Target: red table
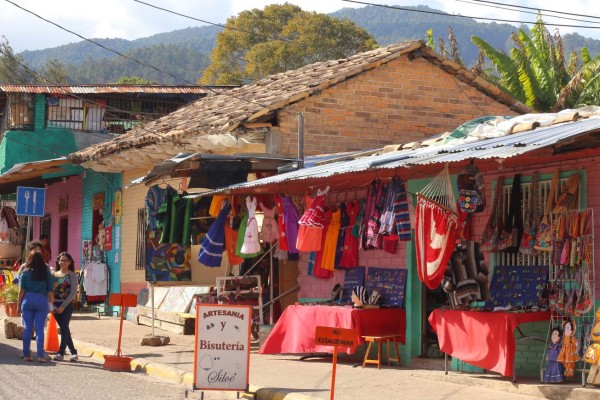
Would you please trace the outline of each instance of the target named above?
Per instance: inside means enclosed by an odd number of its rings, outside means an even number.
[[[497,372],[505,376],[514,376],[514,359],[516,347],[514,332],[520,324],[531,322],[550,320],[550,312],[523,312],[519,313],[503,312],[486,312],[436,309],[429,315],[429,322],[437,333],[440,350],[460,360],[484,369]]]
[[[330,346],[320,346],[315,343],[315,332],[317,326],[337,327],[356,330],[359,337],[359,343],[365,343],[361,336],[375,336],[397,334],[401,343],[405,343],[406,313],[404,309],[397,308],[381,309],[354,309],[349,307],[333,306],[321,306],[293,305],[287,307],[260,349],[260,354],[295,354],[318,353],[331,353],[332,349]]]

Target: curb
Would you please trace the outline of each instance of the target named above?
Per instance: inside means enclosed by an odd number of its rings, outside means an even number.
[[[143,358],[136,358],[131,361],[132,372],[142,372],[150,376],[160,378],[175,383],[193,386],[193,373],[164,364],[150,361]],[[254,394],[255,400],[323,400],[278,388],[266,388],[250,385],[250,394]],[[73,341],[78,350],[78,354],[88,355],[97,361],[104,362],[104,355],[115,355],[115,350],[75,339]]]

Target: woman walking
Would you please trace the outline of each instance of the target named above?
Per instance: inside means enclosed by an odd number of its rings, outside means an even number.
[[[54,276],[54,315],[60,329],[61,338],[59,352],[55,355],[54,360],[59,361],[63,361],[67,346],[71,354],[70,361],[78,361],[77,351],[74,346],[71,335],[69,326],[74,307],[73,303],[77,290],[79,282],[78,276],[74,271],[74,261],[71,255],[66,252],[61,252],[56,261]]]
[[[35,328],[38,361],[42,363],[46,361],[44,351],[44,327],[49,310],[49,303],[54,302],[53,281],[53,277],[41,254],[37,252],[32,252],[29,256],[24,268],[19,278],[20,288],[17,307],[19,312],[22,312],[25,328],[23,336],[23,359],[26,361],[32,361],[31,352],[31,339],[33,331]]]

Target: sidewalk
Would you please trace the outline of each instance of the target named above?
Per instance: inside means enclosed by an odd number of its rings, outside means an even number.
[[[515,385],[508,379],[495,374],[472,374],[453,372],[445,375],[443,370],[438,370],[384,366],[380,371],[374,366],[352,367],[359,361],[348,356],[341,356],[337,369],[335,394],[337,399],[371,398],[375,399],[416,398],[411,395],[426,388],[433,391],[437,385],[457,384],[463,387],[480,391],[479,399],[487,398],[483,393],[489,390],[498,391],[496,398],[509,398],[524,395],[541,398],[590,400],[600,398],[600,388],[587,387],[583,388],[578,384],[544,385],[533,379],[521,379]],[[294,400],[329,399],[332,366],[330,358],[316,358],[300,361],[299,356],[261,355],[252,350],[250,364],[250,391],[256,393],[256,399],[277,399]],[[122,355],[133,357],[132,367],[151,376],[182,384],[191,389],[193,382],[193,363],[195,339],[193,335],[180,335],[155,329],[155,336],[170,336],[170,344],[159,347],[140,346],[141,338],[152,334],[152,328],[124,320],[121,347]],[[91,357],[100,362],[104,362],[103,355],[114,355],[117,347],[119,324],[119,318],[101,316],[99,319],[96,314],[80,314],[76,312],[71,323],[71,331],[80,356]],[[206,392],[205,399],[236,398],[233,392]],[[5,317],[0,309],[0,319]],[[465,399],[479,397],[462,396]]]

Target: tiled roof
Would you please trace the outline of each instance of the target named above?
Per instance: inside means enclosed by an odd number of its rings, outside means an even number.
[[[157,120],[147,124],[143,128],[136,128],[110,141],[92,146],[70,155],[73,162],[80,163],[98,159],[114,153],[155,144],[173,142],[199,135],[221,135],[235,130],[243,124],[258,121],[267,114],[308,97],[334,85],[407,54],[413,58],[421,57],[431,62],[494,99],[521,113],[528,113],[530,109],[495,86],[481,78],[474,75],[461,66],[438,55],[422,41],[411,40],[355,55],[346,59],[334,60],[307,65],[301,68],[270,76],[253,84],[243,86],[221,94],[201,99]]]

